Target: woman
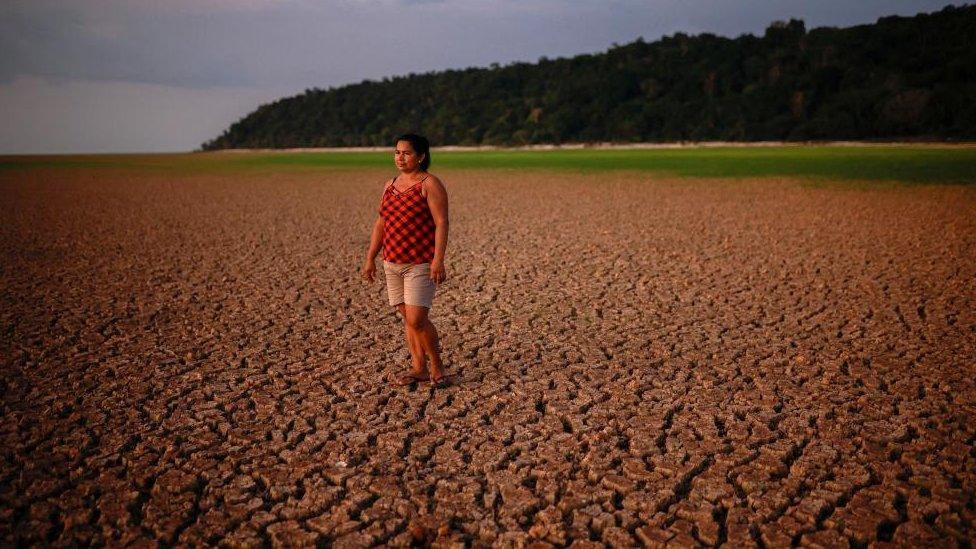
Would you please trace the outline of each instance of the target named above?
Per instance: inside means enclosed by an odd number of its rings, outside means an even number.
[[[445,386],[450,375],[445,374],[441,360],[438,332],[428,318],[437,285],[445,280],[444,260],[448,234],[448,203],[445,187],[437,177],[427,171],[431,161],[428,139],[415,134],[405,134],[395,140],[395,162],[399,174],[386,183],[362,273],[363,279],[373,282],[376,270],[375,259],[382,246],[385,272],[390,305],[396,307],[404,321],[407,343],[412,359],[412,368],[410,373],[398,379],[398,384],[405,385],[429,380],[433,388]]]

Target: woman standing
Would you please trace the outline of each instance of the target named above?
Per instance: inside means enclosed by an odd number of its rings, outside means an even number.
[[[382,246],[384,268],[390,305],[396,307],[404,321],[407,344],[412,358],[412,368],[410,373],[398,379],[398,384],[405,385],[430,380],[432,388],[445,386],[450,375],[444,373],[440,355],[439,335],[428,317],[437,285],[445,280],[444,260],[448,234],[448,201],[445,187],[437,177],[427,171],[431,161],[428,139],[415,134],[406,134],[396,138],[394,159],[399,174],[386,183],[362,273],[363,279],[372,282],[376,273],[375,259]]]

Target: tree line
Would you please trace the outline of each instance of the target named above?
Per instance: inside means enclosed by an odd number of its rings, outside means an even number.
[[[424,134],[436,145],[515,145],[582,142],[745,141],[768,140],[973,140],[976,136],[976,49],[970,41],[976,28],[976,6],[966,5],[911,17],[887,16],[873,24],[842,28],[823,27],[807,30],[803,21],[773,22],[760,37],[747,33],[736,38],[678,33],[650,43],[640,39],[602,53],[524,63],[407,75],[327,89],[314,89],[261,106],[203,145],[202,149],[367,146],[388,145],[396,134],[413,130]]]

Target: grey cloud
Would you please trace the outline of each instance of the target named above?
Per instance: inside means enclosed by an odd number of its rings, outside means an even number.
[[[33,77],[21,77],[0,86],[0,114],[5,122],[0,125],[0,152],[9,153],[183,151],[192,149],[217,135],[230,124],[260,104],[280,96],[289,90],[232,88],[191,89],[151,84],[105,81],[54,81]]]
[[[21,12],[10,18],[5,17],[0,25],[0,47],[9,52],[0,62],[0,78],[7,81],[16,76],[25,74],[99,80],[121,80],[150,83],[203,86],[245,84],[246,64],[242,62],[240,49],[229,38],[227,28],[242,27],[232,17],[225,21],[211,13],[154,12],[145,10],[121,9],[110,13],[70,11],[55,14],[42,10]]]
[[[625,43],[642,36],[649,41],[676,31],[707,32],[734,36],[746,32],[760,32],[772,19],[804,18],[810,27],[827,24],[840,25],[874,21],[879,15],[940,9],[946,2],[877,0],[853,3],[788,0],[743,3],[711,0],[658,0],[653,2],[588,0],[493,0],[395,0],[313,2],[252,0],[237,8],[227,0],[194,3],[182,0],[174,4],[101,0],[88,3],[15,3],[5,9],[0,20],[0,82],[21,75],[130,81],[196,87],[219,86],[328,86],[391,75],[553,57],[606,50],[612,43]]]
[[[0,115],[5,122],[0,139],[0,152],[29,152],[192,149],[262,102],[310,87],[327,87],[387,76],[549,58],[604,51],[613,43],[627,43],[640,36],[649,41],[678,31],[736,36],[745,32],[760,33],[772,20],[803,18],[809,28],[822,25],[841,26],[872,22],[880,16],[939,10],[948,2],[927,0],[825,0],[815,3],[798,0],[646,0],[230,0],[8,0],[0,5]]]

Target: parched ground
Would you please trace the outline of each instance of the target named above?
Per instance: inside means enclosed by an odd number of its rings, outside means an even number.
[[[329,545],[585,546],[678,545],[945,546],[973,546],[976,502],[976,188],[814,185],[782,180],[670,180],[645,174],[443,172],[451,197],[450,279],[440,290],[431,317],[441,331],[447,362],[461,379],[448,389],[392,387],[390,381],[409,367],[399,320],[386,304],[383,284],[364,285],[358,274],[386,172],[298,172],[274,175],[172,175],[115,170],[7,171],[0,173],[0,392],[0,545],[128,544]]]

